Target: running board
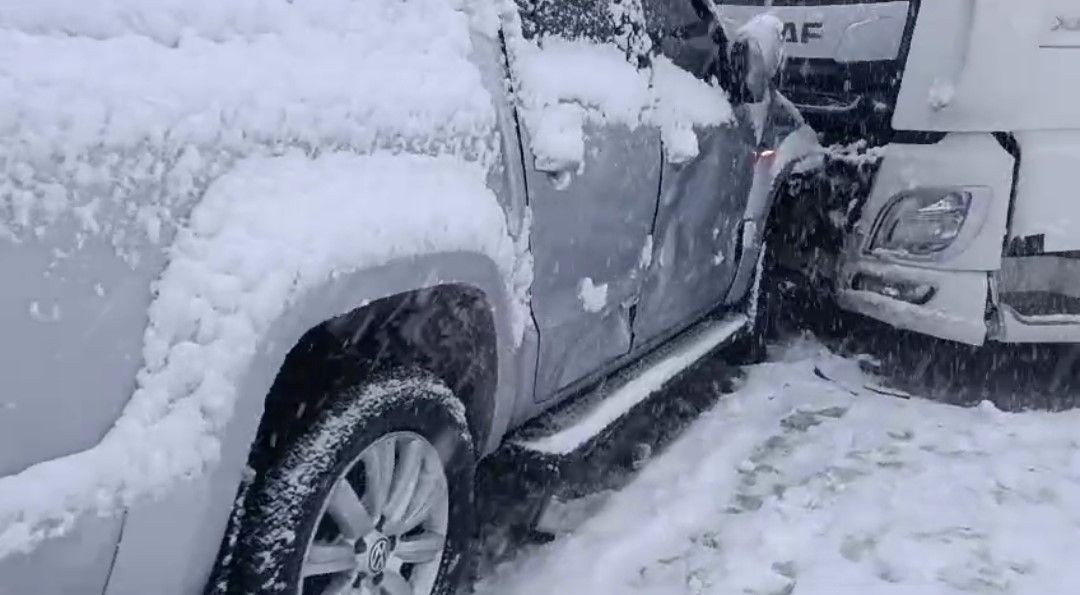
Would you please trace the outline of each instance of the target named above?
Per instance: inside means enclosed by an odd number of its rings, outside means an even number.
[[[743,313],[721,318],[706,319],[673,338],[632,365],[534,419],[506,439],[502,447],[482,462],[477,475],[478,511],[481,526],[495,532],[491,535],[484,534],[481,540],[501,545],[510,542],[546,542],[554,536],[542,526],[546,511],[556,493],[606,481],[619,475],[611,466],[638,461],[638,455],[649,457],[653,444],[669,431],[703,411],[724,391],[724,374],[709,372],[711,387],[688,387],[690,394],[674,395],[664,391],[696,363],[720,366],[731,372],[726,363],[703,361],[710,353],[737,337],[747,327],[749,318]]]
[[[629,367],[609,378],[592,390],[540,416],[517,431],[507,441],[508,447],[544,458],[566,458],[588,450],[634,410],[644,405],[683,372],[719,347],[731,341],[748,326],[748,316],[740,313],[717,319],[707,319],[697,324]]]

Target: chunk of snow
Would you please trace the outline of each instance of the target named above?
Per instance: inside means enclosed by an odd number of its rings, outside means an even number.
[[[808,126],[803,125],[784,137],[776,149],[770,168],[770,176],[775,179],[789,164],[799,162],[824,154],[825,150],[820,144],[816,132]]]
[[[34,321],[44,323],[51,323],[58,322],[61,317],[61,312],[58,304],[54,302],[47,307],[41,304],[42,303],[34,299],[29,306],[29,315]]]
[[[653,87],[655,95],[655,108],[650,118],[660,126],[667,159],[673,163],[681,163],[698,156],[699,149],[697,136],[693,127],[717,126],[729,123],[733,120],[733,111],[724,90],[710,85],[674,64],[668,57],[660,56],[653,61]]]
[[[643,245],[639,261],[639,268],[644,269],[649,268],[652,263],[653,257],[654,242],[652,233],[646,236],[645,242]]]
[[[436,252],[466,251],[488,255],[502,272],[515,302],[512,317],[516,333],[521,334],[527,317],[524,289],[513,282],[519,270],[518,249],[507,230],[506,217],[486,183],[487,168],[452,155],[436,157],[380,152],[369,155],[333,153],[312,159],[296,151],[279,157],[247,159],[212,185],[173,248],[171,260],[159,282],[145,333],[144,366],[137,378],[137,389],[118,420],[98,445],[81,452],[35,465],[13,476],[0,478],[0,556],[27,550],[42,539],[67,532],[81,513],[108,514],[139,498],[159,494],[183,478],[199,474],[219,457],[220,432],[232,414],[239,379],[256,355],[259,338],[290,303],[337,275],[401,258]]]
[[[576,171],[581,174],[584,169],[584,141],[583,132],[585,112],[580,106],[572,104],[547,105],[540,109],[531,137],[531,146],[535,159],[536,167],[544,171]]]
[[[935,78],[929,87],[928,104],[934,110],[940,110],[949,106],[952,102],[955,96],[955,85],[950,81],[940,78]]]
[[[591,277],[585,277],[580,282],[578,295],[586,312],[594,313],[599,312],[607,305],[607,300],[608,284],[596,284]]]
[[[665,156],[670,163],[681,164],[698,156],[700,149],[697,136],[692,127],[685,124],[673,123],[662,128],[662,138]]]
[[[978,409],[983,412],[987,415],[991,417],[997,416],[1003,413],[992,401],[988,400],[983,400],[978,404]]]

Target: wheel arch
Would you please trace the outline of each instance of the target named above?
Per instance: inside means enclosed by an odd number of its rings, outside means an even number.
[[[363,318],[364,309],[405,302],[424,292],[439,296],[454,295],[480,300],[489,326],[485,332],[493,344],[488,350],[493,369],[487,377],[488,386],[464,398],[481,452],[487,452],[500,440],[509,423],[522,375],[520,369],[520,338],[515,336],[512,319],[517,304],[496,264],[484,254],[453,252],[398,259],[374,268],[339,276],[297,297],[259,339],[256,356],[240,378],[235,410],[221,437],[221,461],[209,473],[179,486],[160,500],[141,502],[129,509],[107,594],[138,593],[153,576],[155,585],[178,585],[178,593],[201,591],[209,575],[239,489],[249,472],[249,456],[265,412],[275,405],[267,400],[280,372],[289,364],[289,356],[311,331],[331,321],[351,317]],[[159,551],[161,531],[167,531],[177,554],[167,566],[151,552]]]

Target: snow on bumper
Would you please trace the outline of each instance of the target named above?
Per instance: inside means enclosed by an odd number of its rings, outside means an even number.
[[[36,465],[16,475],[0,478],[0,558],[29,550],[44,539],[68,533],[86,513],[110,514],[138,499],[161,494],[185,478],[197,477],[218,460],[220,433],[232,415],[238,380],[252,361],[261,335],[298,297],[334,277],[411,256],[458,251],[484,254],[496,264],[516,302],[511,321],[519,335],[526,321],[525,298],[527,261],[508,233],[506,217],[487,184],[484,166],[452,156],[435,157],[382,153],[363,156],[338,152],[314,159],[295,151],[279,157],[249,159],[211,185],[172,249],[170,262],[158,283],[145,335],[144,362],[135,393],[114,426],[94,448]]]
[[[844,268],[837,299],[841,307],[878,320],[899,328],[950,340],[981,346],[986,341],[987,329],[985,319],[988,279],[986,272],[937,270],[882,262],[867,256]]]

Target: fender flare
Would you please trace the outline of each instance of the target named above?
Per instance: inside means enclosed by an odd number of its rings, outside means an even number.
[[[511,420],[515,394],[525,394],[527,348],[518,348],[510,311],[517,307],[495,263],[487,255],[464,252],[450,252],[403,258],[373,268],[339,276],[299,296],[269,327],[260,339],[255,357],[240,379],[235,410],[221,437],[221,458],[212,470],[170,492],[162,501],[141,501],[128,510],[108,589],[109,594],[143,592],[154,585],[184,585],[187,592],[201,591],[214,561],[240,485],[245,477],[248,455],[260,421],[265,398],[289,352],[305,332],[322,322],[377,300],[408,292],[449,284],[466,285],[483,293],[491,306],[496,327],[497,379],[491,398],[487,438],[480,453],[490,452],[499,443]],[[175,556],[159,556],[161,533],[167,533]]]

